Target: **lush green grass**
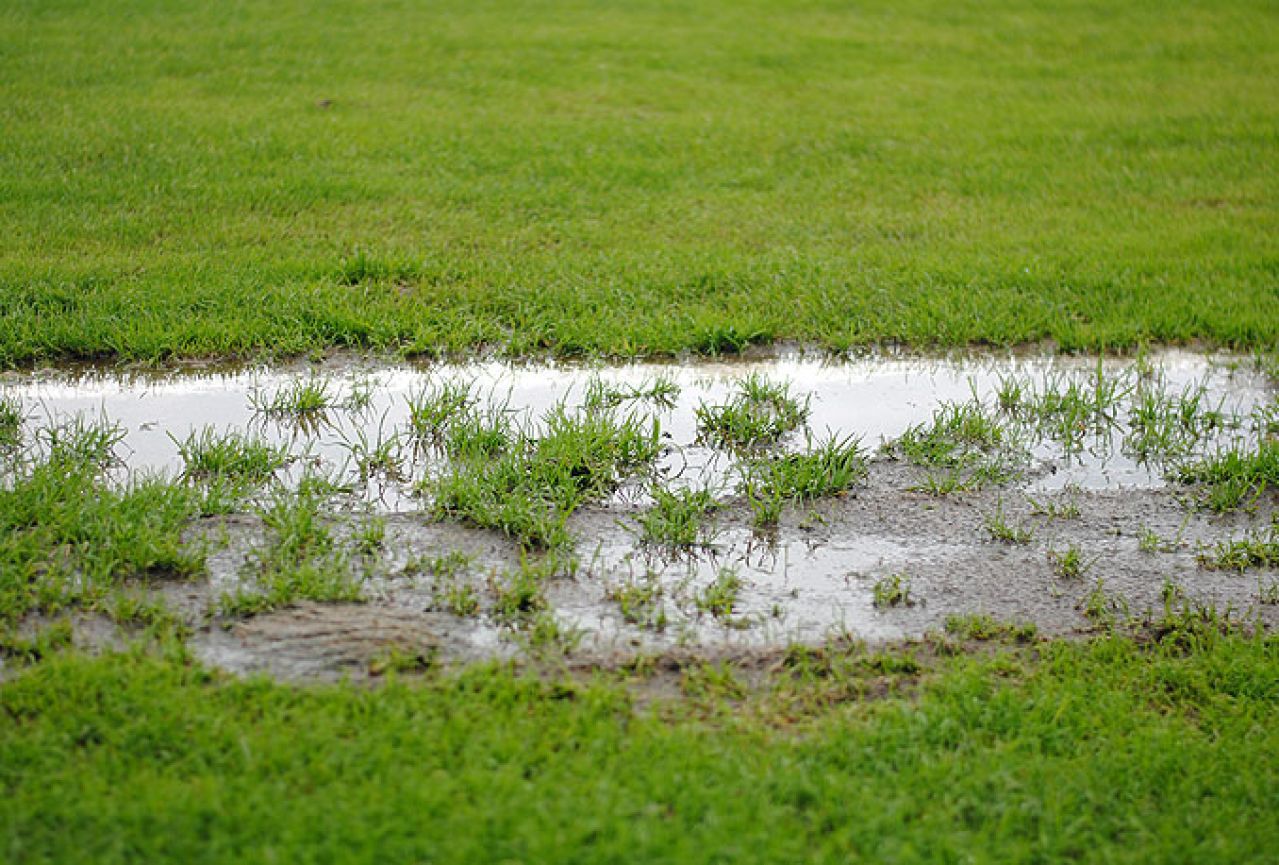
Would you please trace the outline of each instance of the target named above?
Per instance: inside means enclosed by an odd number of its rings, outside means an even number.
[[[99,659],[54,653],[0,688],[0,857],[23,862],[799,862],[1274,862],[1279,843],[1279,641],[1235,637],[1198,640],[1190,652],[1112,637],[1084,644],[1055,643],[946,660],[835,650],[795,650],[757,692],[745,687],[730,668],[693,668],[684,675],[685,699],[636,712],[624,687],[611,683],[542,682],[488,667],[370,690],[348,686],[304,688],[222,679],[179,663],[129,655]],[[869,700],[884,689],[918,693]]]
[[[497,343],[517,352],[728,350],[768,338],[814,339],[835,347],[880,340],[938,343],[1056,339],[1067,348],[1195,338],[1257,346],[1279,340],[1276,143],[1279,133],[1279,9],[1264,0],[1126,3],[905,0],[853,2],[356,2],[98,3],[12,0],[0,14],[0,365],[53,357],[308,351],[321,346],[394,346],[425,352]]]

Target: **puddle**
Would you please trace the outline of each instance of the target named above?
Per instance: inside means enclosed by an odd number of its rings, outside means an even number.
[[[625,484],[611,500],[583,508],[569,520],[580,565],[575,577],[553,579],[545,591],[557,621],[579,634],[582,651],[606,653],[691,646],[767,645],[823,639],[835,630],[874,642],[919,635],[954,614],[980,612],[1035,621],[1050,633],[1083,625],[1083,598],[1101,582],[1131,605],[1157,606],[1165,578],[1242,610],[1258,598],[1258,579],[1205,572],[1194,560],[1198,547],[1268,519],[1269,512],[1213,518],[1186,510],[1166,488],[1165,466],[1138,460],[1128,439],[1139,392],[1173,399],[1190,394],[1221,420],[1200,430],[1190,454],[1255,440],[1252,413],[1273,406],[1274,388],[1245,361],[1168,351],[1141,361],[1105,359],[1100,375],[1134,390],[1116,402],[1108,423],[1068,431],[1069,442],[1041,433],[1026,435],[1020,479],[959,496],[934,497],[918,491],[919,469],[879,455],[879,446],[930,420],[941,405],[979,402],[995,416],[1015,380],[1027,394],[1087,386],[1097,374],[1097,360],[1011,357],[960,361],[884,358],[831,362],[796,355],[752,362],[636,364],[598,368],[567,365],[357,365],[320,371],[256,369],[147,375],[42,372],[0,377],[0,395],[22,400],[28,433],[75,416],[104,417],[122,427],[121,472],[183,472],[179,443],[202,430],[250,432],[287,449],[295,462],[279,475],[284,482],[317,468],[350,481],[354,501],[388,516],[387,540],[367,585],[368,605],[307,605],[207,631],[195,642],[207,661],[232,669],[309,677],[355,664],[389,640],[439,648],[463,658],[509,653],[510,637],[488,614],[494,578],[519,565],[519,551],[502,535],[427,519],[414,483],[446,467],[440,452],[411,444],[410,404],[425,391],[458,382],[534,429],[556,404],[578,407],[601,381],[618,393],[664,380],[679,388],[668,407],[621,399],[619,409],[656,418],[665,442],[656,473],[669,484],[711,488],[731,506],[714,517],[713,538],[692,554],[662,555],[638,543],[634,519],[650,503],[644,483]],[[698,406],[724,404],[752,373],[790,384],[792,394],[808,401],[810,434],[858,437],[872,458],[869,478],[850,495],[788,509],[777,531],[761,537],[734,491],[735,456],[698,440]],[[438,612],[428,580],[407,573],[413,559],[464,550],[471,561],[462,577],[481,599],[479,615],[467,619]],[[195,609],[241,581],[248,551],[262,540],[261,524],[248,517],[219,524],[226,543],[210,552],[204,599],[183,602]],[[300,383],[317,385],[331,406],[303,421],[261,408]],[[388,444],[402,470],[397,478],[359,474],[356,456],[379,443]],[[616,590],[646,581],[660,588],[647,618],[622,615]],[[1033,529],[1033,540],[1021,545],[994,544],[985,526],[994,510]],[[1085,551],[1090,568],[1083,580],[1067,581],[1052,572],[1052,553],[1073,546]],[[725,572],[736,579],[731,615],[715,616],[700,599]],[[898,607],[875,605],[875,584],[894,575],[906,581],[911,597]],[[1140,535],[1155,533],[1167,540],[1159,554],[1142,551]],[[802,449],[804,435],[784,439],[782,449]]]

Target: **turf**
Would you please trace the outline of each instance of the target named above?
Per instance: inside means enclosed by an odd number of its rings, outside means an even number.
[[[126,655],[97,659],[55,652],[0,689],[0,857],[23,862],[879,862],[1274,862],[1279,843],[1278,642],[1238,636],[1199,642],[1189,651],[1113,638],[954,658],[913,686],[910,674],[886,677],[916,695],[857,698],[857,669],[917,669],[909,660],[793,653],[785,672],[764,697],[742,699],[730,676],[713,668],[689,671],[684,697],[659,709],[636,709],[622,684],[545,682],[489,667],[371,690],[347,686],[302,688],[222,679],[172,660]]]
[[[1065,348],[1104,348],[1151,341],[1267,346],[1279,341],[1279,172],[1279,8],[1268,2],[877,2],[355,2],[74,2],[9,0],[0,14],[0,366],[71,357],[125,358],[307,352],[346,345],[431,353],[496,346],[516,354],[719,352],[786,338],[839,348],[894,340],[919,346],[1054,340]]]

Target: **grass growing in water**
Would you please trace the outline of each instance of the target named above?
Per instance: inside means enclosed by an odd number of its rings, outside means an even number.
[[[1215,511],[1228,511],[1253,503],[1269,489],[1279,488],[1279,440],[1272,439],[1259,442],[1256,446],[1230,449],[1208,458],[1183,465],[1176,470],[1175,476],[1184,483],[1202,484],[1205,488],[1200,497],[1203,505]]]
[[[524,432],[498,457],[477,449],[457,456],[443,475],[425,483],[423,489],[432,496],[435,516],[461,519],[481,527],[499,529],[526,547],[547,549],[568,546],[571,542],[565,526],[566,519],[584,502],[595,500],[613,491],[623,480],[651,464],[660,449],[660,428],[656,421],[647,422],[636,416],[600,411],[570,413],[562,404],[547,412],[540,437]]]
[[[695,410],[699,436],[702,440],[721,446],[740,449],[745,449],[775,444],[788,434],[800,428],[807,421],[810,411],[809,398],[800,399],[791,393],[789,384],[770,381],[763,374],[752,373],[739,381],[735,392],[728,402],[722,405],[700,404]]]
[[[911,594],[911,586],[909,578],[899,573],[894,573],[876,581],[872,588],[872,595],[874,606],[882,608],[886,607],[913,606],[915,602]]]
[[[650,492],[655,503],[637,518],[641,539],[648,544],[674,550],[685,550],[708,543],[705,519],[719,507],[710,490],[684,488],[671,490],[655,485]]]
[[[1200,551],[1198,558],[1202,566],[1213,569],[1243,571],[1253,568],[1279,568],[1279,523],[1273,523],[1269,528],[1249,532],[1244,537],[1218,542],[1210,548]]]
[[[170,435],[184,464],[184,476],[197,479],[219,478],[264,483],[286,464],[288,457],[287,449],[238,431],[219,432],[207,426],[199,432],[192,432],[181,442]]]
[[[312,475],[303,478],[295,491],[280,489],[258,512],[270,535],[267,545],[254,551],[242,574],[242,585],[222,596],[218,604],[223,615],[253,615],[279,608],[300,600],[327,601],[360,601],[364,596],[349,553],[339,543],[324,509],[335,489],[327,479]]]
[[[260,391],[254,391],[250,396],[250,406],[252,410],[263,415],[273,417],[294,417],[300,419],[312,419],[323,415],[329,410],[337,406],[337,400],[327,379],[314,378],[307,380],[295,380],[282,387],[269,396],[265,395]]]
[[[833,436],[815,443],[810,439],[804,452],[777,456],[769,456],[747,460],[740,469],[739,490],[745,495],[752,510],[756,527],[774,526],[779,520],[783,506],[790,502],[805,502],[846,491],[866,475],[866,461],[858,439],[851,437],[839,438]]]

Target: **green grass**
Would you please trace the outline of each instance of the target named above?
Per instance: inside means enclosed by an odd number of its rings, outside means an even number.
[[[720,507],[710,490],[685,488],[669,489],[654,485],[651,491],[654,505],[637,518],[640,538],[644,543],[674,551],[687,550],[710,543],[706,518]]]
[[[752,511],[756,527],[774,526],[778,523],[783,507],[788,503],[804,503],[823,497],[844,493],[867,474],[866,460],[858,439],[849,436],[841,439],[833,435],[826,439],[814,442],[811,438],[802,452],[752,459],[745,462],[740,469],[739,491],[744,494]]]
[[[1278,641],[1220,636],[1185,650],[1172,639],[1142,647],[1129,640],[1109,637],[935,660],[834,648],[791,652],[760,687],[750,689],[731,666],[689,669],[682,697],[638,709],[623,683],[527,678],[490,666],[407,681],[389,674],[425,663],[388,663],[383,687],[289,686],[222,678],[195,667],[130,654],[91,658],[45,646],[45,658],[0,687],[0,823],[4,857],[23,862],[424,861],[737,862],[959,861],[1266,862],[1279,842]]]
[[[761,374],[751,373],[738,381],[734,392],[727,403],[719,405],[699,404],[695,410],[699,439],[715,445],[729,448],[744,449],[775,445],[786,436],[804,426],[810,413],[809,398],[800,399],[792,394],[789,383],[771,381]]]
[[[424,353],[498,345],[516,353],[730,351],[771,339],[812,340],[833,348],[890,340],[919,345],[1052,339],[1067,350],[1194,339],[1271,349],[1279,338],[1279,300],[1274,293],[1278,182],[1271,167],[1278,128],[1279,13],[1265,0],[1165,3],[887,2],[572,2],[482,3],[248,2],[234,6],[141,0],[112,4],[15,0],[0,11],[0,311],[0,365],[58,358],[309,352],[322,347],[393,347]]]
[[[1186,463],[1176,470],[1175,476],[1184,483],[1199,485],[1198,495],[1204,506],[1215,511],[1227,511],[1253,505],[1268,491],[1279,489],[1279,439],[1267,439],[1253,446],[1229,449],[1207,458]]]
[[[170,435],[177,447],[184,464],[184,475],[196,479],[220,478],[250,482],[265,482],[287,463],[288,457],[287,448],[273,445],[266,441],[248,434],[232,430],[224,433],[205,426],[200,432],[192,432],[181,442]]]

